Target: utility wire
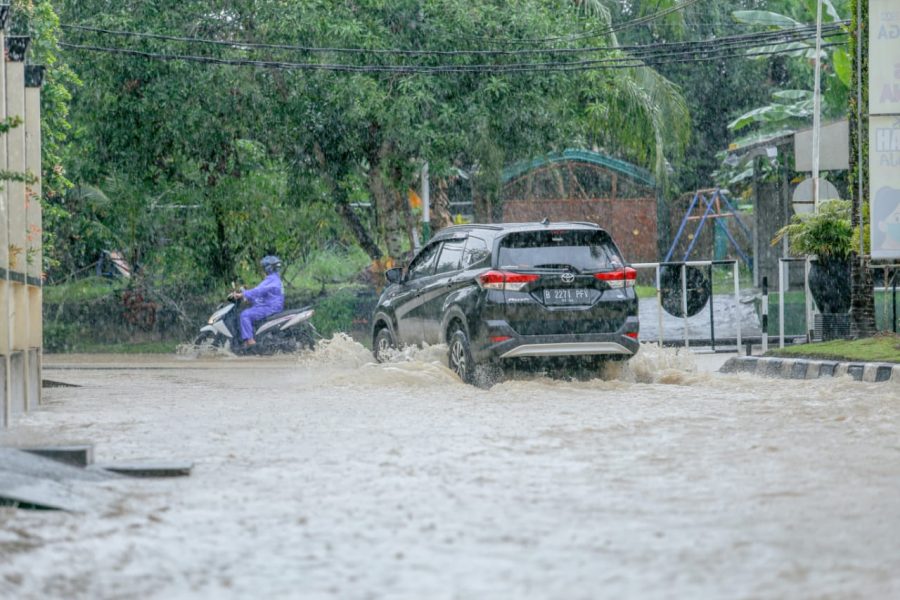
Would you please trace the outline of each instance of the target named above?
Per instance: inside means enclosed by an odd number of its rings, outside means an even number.
[[[512,45],[539,44],[600,37],[630,28],[646,24],[658,19],[683,10],[699,2],[701,0],[686,0],[676,6],[618,24],[576,34],[541,38],[514,38],[500,39],[487,37],[469,38],[486,41],[496,44]]]
[[[757,42],[784,43],[815,37],[815,25],[782,30],[741,34],[707,40],[626,46],[603,46],[513,50],[422,50],[374,49],[347,47],[322,47],[220,40],[108,29],[78,25],[62,25],[66,29],[122,37],[210,45],[244,50],[259,49],[295,51],[306,53],[331,53],[340,54],[402,56],[514,56],[538,54],[583,54],[610,51],[623,51],[637,53],[657,50],[728,45],[732,43],[737,45],[746,40]],[[824,36],[845,35],[841,22],[824,26]],[[795,36],[799,38],[783,40]]]
[[[270,69],[362,73],[425,74],[467,73],[529,73],[627,69],[637,67],[679,63],[693,63],[731,58],[757,57],[795,52],[797,49],[777,49],[768,51],[716,54],[686,58],[677,56],[639,59],[625,57],[611,59],[546,63],[521,63],[482,65],[359,65],[324,63],[301,63],[239,59],[229,59],[205,56],[153,53],[124,48],[78,45],[63,42],[59,45],[66,50],[83,51],[131,56],[160,61],[178,61],[231,66],[245,66]],[[822,48],[843,45],[847,42],[824,43]]]
[[[575,52],[583,50],[570,48],[564,49],[500,50],[479,50],[463,51],[459,50],[441,51],[389,49],[337,48],[258,43],[243,41],[212,40],[190,37],[116,30],[77,24],[61,24],[60,28],[118,36],[128,36],[194,43],[201,43],[248,48],[294,50],[308,52],[335,52],[381,54],[423,55],[432,54],[438,55],[473,54],[524,54],[550,51]],[[549,38],[510,40],[498,40],[492,37],[472,36],[464,36],[464,39],[489,41],[493,43],[536,43],[554,41],[583,39],[589,37],[598,37],[660,18],[694,4],[701,0],[688,0],[677,6],[614,26],[583,33]]]

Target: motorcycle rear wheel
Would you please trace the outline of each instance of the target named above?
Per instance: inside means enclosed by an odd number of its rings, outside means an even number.
[[[201,351],[213,348],[220,348],[223,344],[223,339],[219,336],[209,331],[205,331],[195,338],[193,345],[195,350]]]

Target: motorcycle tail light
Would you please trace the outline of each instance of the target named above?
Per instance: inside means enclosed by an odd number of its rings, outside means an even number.
[[[634,287],[637,274],[636,270],[630,267],[626,267],[615,271],[596,273],[594,278],[606,282],[610,288],[619,288]]]

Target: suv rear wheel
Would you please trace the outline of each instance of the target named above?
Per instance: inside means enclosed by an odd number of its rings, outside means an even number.
[[[386,326],[378,331],[375,337],[373,351],[376,361],[380,363],[388,360],[391,349],[392,351],[396,346],[393,337],[390,331]]]
[[[474,377],[475,365],[471,353],[469,341],[465,332],[461,328],[455,330],[451,336],[449,342],[449,355],[448,360],[449,368],[457,374],[463,382],[470,384],[474,382]]]

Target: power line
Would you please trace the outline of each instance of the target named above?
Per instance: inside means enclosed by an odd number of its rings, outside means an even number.
[[[642,17],[640,17],[615,25],[576,34],[542,38],[525,38],[499,39],[487,37],[473,38],[497,44],[539,44],[599,37],[648,23],[663,17],[683,10],[699,2],[701,0],[686,0],[680,4]]]
[[[132,56],[159,61],[176,61],[231,66],[245,66],[270,69],[308,71],[321,71],[359,73],[426,74],[474,73],[542,73],[623,69],[679,63],[693,63],[732,58],[750,58],[795,52],[797,49],[778,49],[766,51],[723,54],[685,58],[675,55],[645,59],[621,58],[551,63],[521,63],[482,65],[358,65],[327,63],[301,63],[239,59],[229,59],[205,56],[153,53],[124,48],[78,45],[63,42],[59,45],[66,50],[84,51]],[[843,45],[847,42],[824,43],[822,48]]]
[[[725,46],[733,43],[737,45],[744,41],[784,43],[815,37],[815,26],[803,26],[792,29],[741,34],[708,40],[627,46],[602,46],[515,50],[423,50],[377,49],[346,47],[326,47],[219,40],[202,38],[106,29],[80,25],[61,25],[66,29],[123,37],[209,45],[245,50],[261,49],[297,51],[307,53],[327,53],[365,55],[428,56],[513,56],[539,54],[582,54],[609,51],[621,51],[639,53],[656,50],[688,48],[702,46]],[[825,27],[825,37],[844,33],[841,23],[832,23]]]
[[[579,49],[551,49],[517,50],[430,51],[389,49],[336,48],[257,43],[244,41],[206,40],[190,37],[114,30],[91,26],[74,24],[62,24],[60,28],[120,36],[130,36],[192,43],[197,42],[246,48],[293,50],[312,52],[332,52],[415,55],[450,55],[466,53],[499,55],[508,54],[523,54],[547,51],[574,52],[598,50],[607,48]],[[615,32],[646,23],[682,10],[701,0],[687,0],[677,6],[615,25],[579,34],[542,38],[499,40],[495,37],[479,36],[464,36],[460,39],[487,41],[496,44],[526,44],[592,38]]]

